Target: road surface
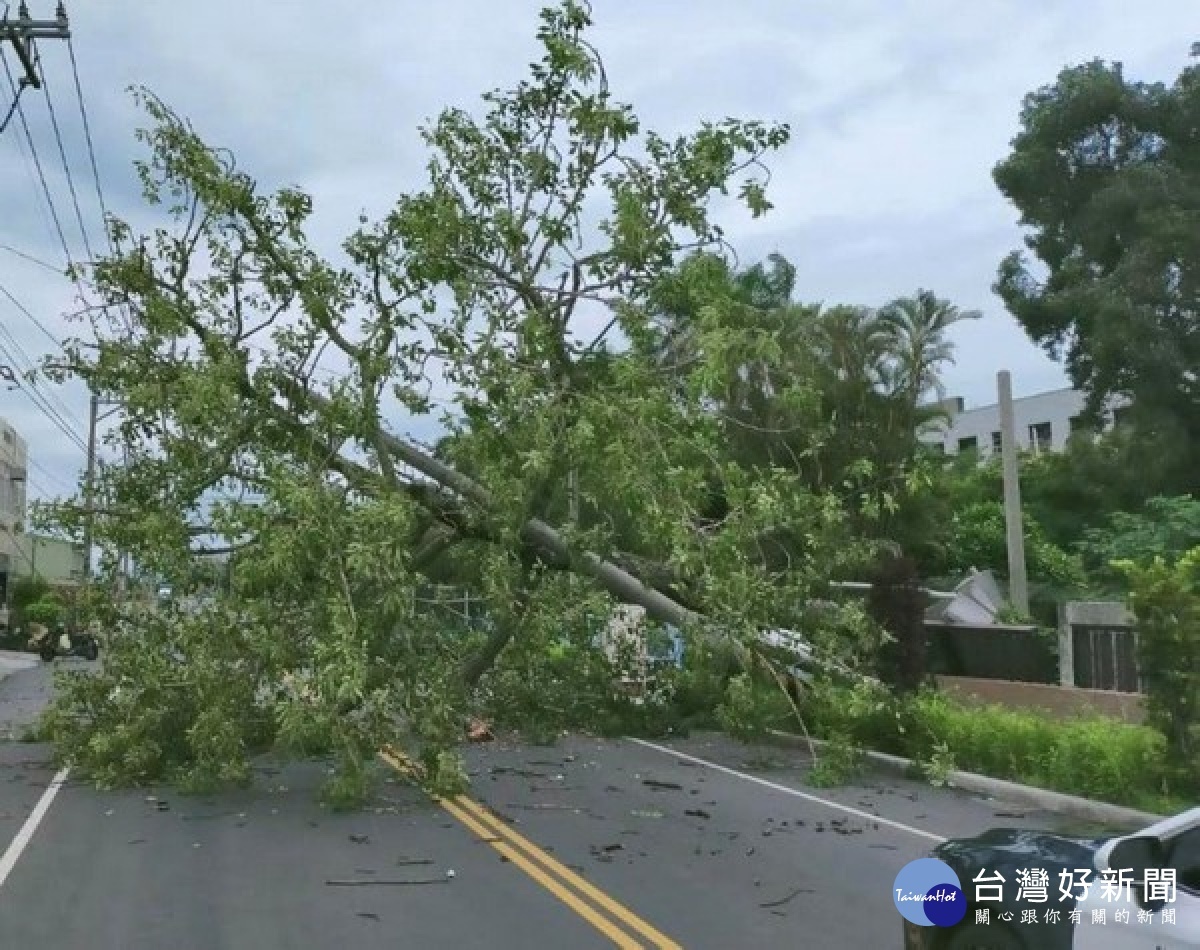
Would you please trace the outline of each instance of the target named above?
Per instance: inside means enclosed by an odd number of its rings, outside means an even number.
[[[492,948],[729,947],[899,948],[901,922],[889,895],[896,872],[908,861],[924,855],[941,837],[973,834],[994,825],[1055,827],[1054,819],[914,783],[874,777],[856,786],[818,792],[804,783],[805,757],[794,751],[752,749],[720,737],[704,736],[664,744],[572,738],[550,748],[498,742],[470,747],[471,793],[463,799],[436,804],[391,774],[370,809],[336,815],[314,802],[322,764],[261,765],[254,790],[189,799],[161,790],[101,792],[56,774],[46,747],[26,742],[0,742],[0,947],[70,950],[239,950],[488,946]],[[41,667],[0,681],[0,720],[27,722],[47,693],[47,670]]]

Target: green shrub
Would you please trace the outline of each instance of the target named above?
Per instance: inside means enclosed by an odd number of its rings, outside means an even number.
[[[1162,733],[1171,752],[1171,760],[1178,765],[1179,780],[1195,784],[1200,778],[1197,753],[1200,748],[1200,592],[1200,546],[1171,563],[1158,556],[1149,565],[1139,566],[1130,561],[1115,562],[1113,566],[1125,575],[1131,586],[1130,605],[1136,618],[1138,637],[1138,662],[1146,685],[1148,722]]]
[[[52,627],[64,617],[64,608],[60,604],[48,599],[42,599],[24,606],[21,610],[21,616],[24,624],[37,623]]]
[[[807,782],[814,787],[827,788],[846,784],[860,774],[864,761],[863,748],[845,733],[836,733],[830,736],[806,778]]]
[[[725,700],[717,707],[716,715],[721,728],[736,738],[751,741],[762,738],[769,730],[783,728],[794,718],[789,698],[777,685],[758,682],[746,673],[739,673],[731,678],[727,687]]]
[[[10,597],[11,608],[18,610],[40,601],[48,599],[51,593],[51,589],[47,581],[39,576],[20,577],[13,582]]]
[[[914,759],[927,777],[941,780],[950,769],[959,769],[1115,803],[1144,806],[1162,794],[1185,796],[1195,791],[1195,786],[1172,775],[1166,741],[1155,729],[1103,717],[1083,717],[1064,721],[1030,710],[967,706],[944,694],[928,689],[901,701],[884,690],[863,685],[850,688],[821,683],[808,692],[801,709],[810,732],[820,738],[839,737],[842,741]]]

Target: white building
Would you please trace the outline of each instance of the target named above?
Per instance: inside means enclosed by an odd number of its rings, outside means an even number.
[[[0,418],[0,604],[6,602],[8,584],[17,571],[17,561],[22,555],[21,543],[26,515],[26,483],[27,449],[25,441],[5,419]]]
[[[1086,401],[1083,393],[1070,387],[1013,399],[1014,424],[1018,449],[1036,452],[1064,450],[1071,434],[1083,428],[1081,420]],[[949,414],[949,419],[933,423],[919,434],[921,441],[949,455],[975,450],[983,459],[999,453],[1002,444],[999,403],[966,409],[961,396],[942,401],[941,405]],[[1120,417],[1126,404],[1119,401],[1106,414],[1104,428],[1110,428]]]

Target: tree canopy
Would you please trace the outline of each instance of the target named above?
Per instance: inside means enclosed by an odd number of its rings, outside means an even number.
[[[1011,154],[995,168],[995,182],[1021,213],[1021,223],[1031,231],[1025,242],[1038,266],[1016,251],[1001,266],[996,289],[1031,338],[1065,362],[1073,383],[1088,393],[1095,412],[1112,396],[1128,397],[1146,426],[1164,434],[1166,444],[1190,446],[1183,467],[1195,489],[1194,447],[1200,432],[1200,92],[1200,65],[1189,65],[1171,85],[1131,81],[1120,64],[1096,61],[1064,70],[1056,82],[1027,96]]]
[[[840,494],[792,469],[747,467],[724,451],[724,422],[711,408],[746,361],[786,362],[779,337],[738,317],[737,302],[699,269],[673,271],[687,254],[723,250],[713,202],[731,193],[756,215],[767,211],[763,158],[788,140],[786,126],[726,119],[672,140],[643,131],[631,108],[614,100],[600,57],[586,38],[590,10],[568,0],[541,15],[542,57],[513,89],[485,94],[482,117],[451,108],[420,133],[431,152],[426,185],[347,237],[338,261],[318,255],[305,232],[313,202],[299,187],[266,190],[151,93],[138,93],[152,123],[141,135],[149,156],[139,166],[147,201],[164,209],[171,223],[145,235],[113,220],[114,253],[90,274],[107,309],[91,311],[94,338],[70,346],[70,371],[122,406],[118,432],[129,461],[101,472],[93,537],[104,549],[135,551],[138,562],[183,592],[194,586],[196,540],[233,550],[230,593],[194,608],[117,614],[103,671],[65,683],[48,720],[61,751],[103,782],[174,777],[198,785],[246,777],[250,752],[268,745],[336,750],[342,765],[335,792],[358,790],[372,752],[401,729],[418,744],[434,781],[462,781],[452,754],[472,690],[506,648],[588,635],[613,600],[643,605],[656,618],[739,646],[761,627],[798,622],[812,591],[853,550]],[[415,608],[421,577],[449,553],[467,566],[492,623],[484,639],[452,636]],[[654,292],[672,272],[698,306],[691,336],[704,359],[667,368],[654,356]],[[757,555],[762,539],[783,530],[795,541],[786,573]],[[396,433],[422,417],[448,433],[436,450]],[[85,506],[69,503],[50,512],[61,525],[78,528]],[[563,516],[564,483],[587,518]],[[719,485],[723,512],[710,518],[706,498]],[[792,385],[801,404],[814,382],[797,376]]]

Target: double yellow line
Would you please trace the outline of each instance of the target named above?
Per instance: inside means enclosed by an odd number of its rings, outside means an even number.
[[[451,799],[435,799],[441,807],[500,854],[623,950],[640,950],[647,945],[662,950],[682,950],[681,946],[589,882],[582,878],[513,829],[481,805],[463,794]],[[416,771],[416,765],[395,749],[386,749],[380,754],[384,761],[401,773],[412,776]],[[638,938],[644,938],[649,944],[640,943]]]

